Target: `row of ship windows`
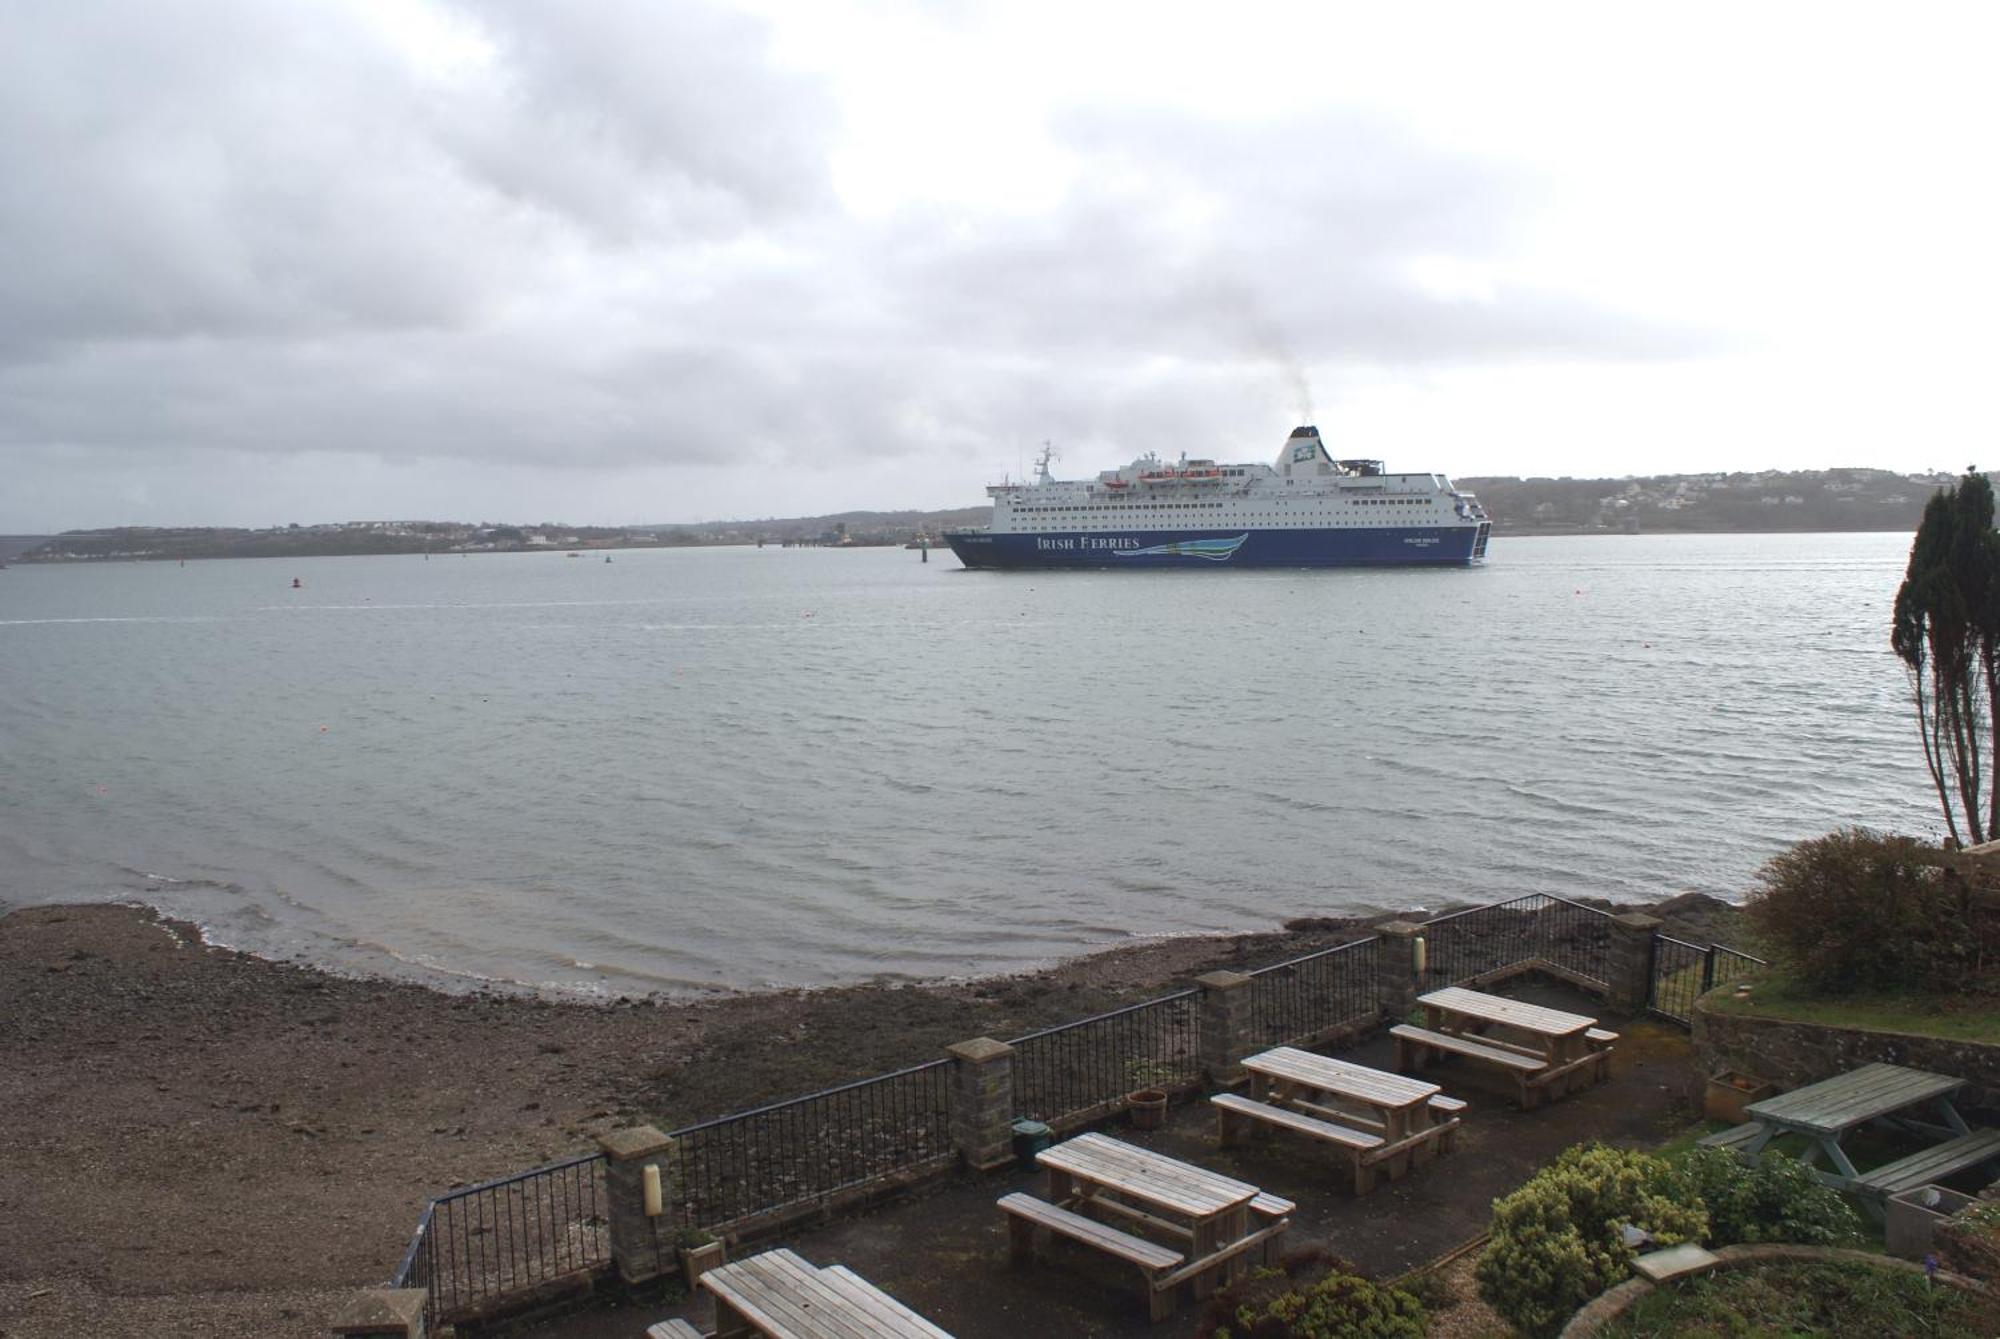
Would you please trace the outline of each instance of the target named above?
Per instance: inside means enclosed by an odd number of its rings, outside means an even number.
[[[1072,532],[1079,529],[1090,529],[1127,530],[1131,527],[1093,521],[1067,522],[1028,522],[1018,528],[1023,532]],[[1245,522],[1261,520],[1279,520],[1296,523],[1304,519],[1295,515],[1275,514],[1253,514],[1230,519],[1225,528],[1232,527]],[[1343,519],[1329,523],[1336,526],[1364,526],[1360,521]],[[1208,522],[1212,526],[1219,526],[1221,522]]]
[[[1017,513],[1071,515],[1082,513],[1098,513],[1115,512],[1129,517],[1136,509],[1126,505],[1085,505],[1076,507],[1034,506],[1021,506],[1014,509]],[[1348,499],[1352,505],[1424,505],[1436,500],[1427,498],[1385,498],[1381,499]],[[1212,509],[1223,507],[1222,502],[1195,502],[1191,503],[1166,503],[1150,504],[1140,509],[1153,511],[1164,510]]]

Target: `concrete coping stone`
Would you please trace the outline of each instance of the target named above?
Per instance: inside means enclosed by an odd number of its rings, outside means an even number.
[[[1719,1261],[1715,1254],[1694,1243],[1686,1243],[1640,1255],[1633,1262],[1634,1269],[1642,1276],[1655,1282],[1663,1282],[1689,1274],[1703,1272],[1715,1266]]]
[[[611,1131],[597,1137],[598,1145],[612,1160],[622,1162],[655,1155],[669,1150],[673,1145],[672,1138],[649,1124]]]
[[[1665,922],[1660,918],[1639,912],[1628,912],[1613,916],[1612,920],[1617,924],[1631,930],[1649,932],[1657,932]]]
[[[1375,927],[1375,932],[1379,937],[1394,938],[1410,938],[1425,933],[1427,927],[1415,922],[1396,920]]]
[[[1214,991],[1227,991],[1251,984],[1254,978],[1244,973],[1224,969],[1208,972],[1194,978],[1195,984],[1205,990]]]
[[[429,1295],[424,1289],[371,1289],[353,1294],[335,1315],[330,1328],[335,1335],[378,1335],[386,1333],[419,1333]]]
[[[977,1064],[999,1059],[1013,1053],[1014,1047],[986,1036],[949,1045],[946,1049],[947,1053],[957,1059]]]

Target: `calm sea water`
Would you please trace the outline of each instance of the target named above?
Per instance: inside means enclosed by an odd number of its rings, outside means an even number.
[[[556,554],[19,567],[0,573],[0,903],[139,898],[201,922],[220,943],[333,965],[613,993],[1008,971],[1141,936],[1270,928],[1286,917],[1551,892],[1635,900],[1689,889],[1738,897],[1761,861],[1791,842],[1848,822],[1923,833],[1937,829],[1887,617],[1910,541],[1903,535],[1564,537],[1497,541],[1487,568],[1447,571],[968,574],[947,554],[783,549],[620,552],[613,563]]]

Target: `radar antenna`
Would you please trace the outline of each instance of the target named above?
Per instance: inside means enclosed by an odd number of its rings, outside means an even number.
[[[1048,483],[1053,480],[1049,468],[1051,461],[1058,456],[1049,440],[1044,440],[1043,448],[1037,460],[1037,478],[1039,483]]]

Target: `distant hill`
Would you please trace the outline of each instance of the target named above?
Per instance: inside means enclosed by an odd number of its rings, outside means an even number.
[[[1930,494],[1957,478],[1945,473],[1907,475],[1867,468],[1839,468],[1817,471],[1713,473],[1612,479],[1464,477],[1454,481],[1463,490],[1476,493],[1502,533],[1649,532],[1914,531]]]
[[[804,517],[620,527],[479,524],[443,521],[376,521],[253,529],[128,527],[68,532],[54,537],[0,536],[0,561],[36,562],[593,549],[754,544],[800,544],[854,547],[902,544],[952,528],[987,524],[989,507],[941,510],[853,511]],[[1458,486],[1479,496],[1502,534],[1825,531],[1915,531],[1928,497],[1957,478],[1946,473],[1903,474],[1861,467],[1822,470],[1717,473],[1593,479],[1494,477],[1461,477]]]

